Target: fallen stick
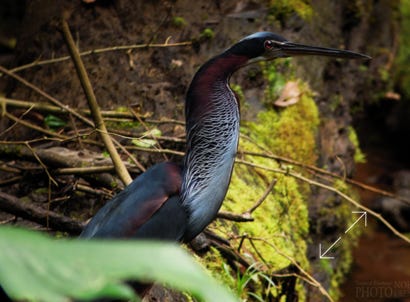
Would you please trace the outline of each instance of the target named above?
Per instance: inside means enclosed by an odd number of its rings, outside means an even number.
[[[10,195],[6,193],[0,192],[0,210],[27,220],[32,221],[57,231],[67,232],[72,235],[78,235],[82,230],[85,224],[77,221],[65,216],[56,213],[48,210],[43,209],[30,203],[23,202],[18,198],[14,196]]]
[[[118,175],[124,184],[127,185],[131,183],[132,179],[129,173],[121,159],[116,149],[113,141],[109,134],[103,119],[91,84],[89,78],[71,34],[67,21],[63,18],[62,23],[63,35],[65,39],[81,84],[82,86],[91,111],[95,126],[106,148],[110,155]]]

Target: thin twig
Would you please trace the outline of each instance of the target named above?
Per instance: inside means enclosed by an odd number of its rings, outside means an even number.
[[[264,258],[263,256],[256,247],[252,239],[252,237],[247,236],[246,239],[248,239],[249,242],[259,258],[260,258],[265,265],[269,264],[268,263]]]
[[[23,177],[21,176],[16,176],[6,179],[0,180],[0,186],[5,186],[5,185],[9,186],[14,183],[19,182],[20,182]]]
[[[9,132],[20,123],[17,122],[17,120],[14,120],[14,123],[10,126],[5,129],[5,130],[0,133],[0,136],[2,136]],[[0,111],[1,116],[6,116],[6,118],[8,114],[7,109],[5,105],[2,104],[0,105],[1,109],[1,113]],[[34,107],[28,107],[26,111],[21,114],[19,120],[21,119],[30,112],[33,108]]]
[[[246,259],[238,252],[233,249],[232,248],[226,240],[222,238],[221,239],[215,234],[208,229],[205,229],[204,232],[207,238],[214,247],[218,249],[225,258],[230,261],[236,261],[240,264],[247,268],[251,265],[250,264],[247,259]]]
[[[165,141],[179,143],[184,143],[187,141],[183,138],[168,136],[155,136],[149,133],[143,133],[138,139],[146,138],[150,138],[155,140],[158,141]],[[114,129],[116,130],[110,130],[110,134],[118,136],[122,138],[129,139],[134,139],[136,138],[134,134],[130,131],[124,130]]]
[[[309,184],[326,189],[335,193],[344,199],[373,216],[385,225],[389,229],[398,237],[402,239],[408,243],[410,243],[410,239],[404,235],[391,225],[387,220],[382,217],[382,215],[362,205],[347,195],[335,188],[313,180],[307,178],[301,175],[288,170],[277,169],[264,166],[242,160],[238,159],[237,158],[236,163],[245,165],[264,170],[282,174],[290,176],[303,181]]]
[[[23,202],[18,198],[14,196],[1,192],[0,193],[0,210],[23,218],[40,224],[44,226],[48,225],[55,230],[66,232],[68,232],[73,235],[78,234],[82,231],[84,224],[76,221],[69,218],[48,210],[45,210],[30,203]]]
[[[35,158],[39,163],[42,167],[46,173],[50,181],[51,180],[57,187],[58,185],[58,184],[54,179],[49,172],[47,167],[40,158],[37,154],[36,151],[32,148],[28,142],[25,143],[26,146],[32,153]]]
[[[8,163],[4,162],[0,162],[0,170],[5,172],[14,173],[21,173],[21,170],[14,167],[9,166]]]
[[[150,130],[149,128],[144,122],[136,113],[131,107],[130,109],[131,113],[135,115],[134,116],[138,121],[145,129],[148,132]],[[152,136],[155,141],[160,149],[162,149],[162,147],[157,138],[158,137]],[[166,154],[164,153],[162,153],[163,156],[166,161],[168,161],[169,160]]]
[[[51,190],[52,182],[50,177],[48,182],[47,199],[47,212],[50,212],[51,198]],[[48,230],[50,228],[49,219],[49,215],[46,215],[46,226]]]
[[[317,281],[314,277],[301,267],[297,261],[295,259],[288,255],[284,253],[271,242],[263,238],[260,238],[252,237],[253,240],[257,240],[261,241],[270,246],[275,250],[275,252],[287,259],[294,265],[296,266],[299,271],[303,273],[306,277],[307,278],[313,283],[328,300],[332,302],[334,301],[333,299],[326,290],[321,284],[321,283]]]
[[[0,225],[7,225],[15,221],[16,221],[16,216],[0,221]]]
[[[146,168],[130,153],[124,146],[119,143],[116,139],[112,138],[113,141],[129,158],[140,170],[140,171],[145,172],[146,170]]]
[[[68,112],[69,112],[85,123],[90,126],[94,126],[92,122],[88,119],[84,117],[74,110],[72,109],[68,106],[63,104],[59,101],[53,97],[36,86],[30,83],[21,77],[8,70],[2,66],[0,64],[0,72],[5,74],[13,78],[31,89],[51,102],[57,106]]]
[[[40,140],[31,140],[33,141],[8,142],[0,141],[0,155],[5,155],[20,158],[39,159],[46,165],[57,167],[65,167],[69,168],[76,167],[88,167],[106,165],[112,165],[112,161],[108,158],[102,158],[101,154],[92,152],[88,153],[83,152],[60,147],[53,147],[45,149],[44,148],[36,147],[28,148],[27,144],[37,141],[42,141]],[[94,177],[93,175],[85,174],[99,183],[101,183],[111,188],[113,184],[117,184],[118,180],[110,173],[104,173]],[[28,169],[23,167],[20,169]]]
[[[337,174],[320,168],[315,166],[310,165],[294,160],[269,153],[261,153],[245,151],[238,152],[245,155],[261,157],[271,159],[297,166],[325,175],[330,176],[333,178],[342,179],[347,183],[351,184],[362,189],[372,192],[399,200],[405,203],[410,205],[410,199],[406,198],[407,197],[397,195],[392,193],[363,183]]]
[[[40,111],[54,113],[59,114],[70,113],[70,112],[60,107],[47,104],[36,101],[34,102],[29,101],[12,99],[0,96],[0,103],[2,107],[7,106],[18,108],[32,108]],[[106,118],[112,118],[127,119],[134,120],[134,114],[128,111],[121,112],[113,110],[101,110],[101,115]],[[185,125],[185,122],[179,120],[163,118],[157,120],[149,118],[147,113],[143,115],[138,115],[139,118],[143,120],[147,123],[156,124],[170,124]],[[78,112],[83,115],[89,116],[91,115],[91,111],[87,109],[78,109]]]
[[[217,214],[217,218],[233,221],[238,222],[249,222],[254,221],[254,218],[249,216],[249,215],[238,214],[234,214],[230,212],[223,211],[219,211]]]
[[[62,24],[63,34],[65,39],[79,78],[85,94],[97,129],[110,155],[116,169],[117,174],[125,185],[127,185],[132,182],[132,179],[128,172],[119,155],[110,136],[109,135],[103,119],[91,84],[87,73],[71,34],[68,24],[65,19],[62,19]]]
[[[81,150],[85,149],[83,144],[82,142],[82,138],[79,133],[77,126],[73,117],[70,113],[69,115],[70,121],[76,137],[77,137],[77,141]]]
[[[13,120],[16,124],[20,124],[26,127],[37,131],[45,134],[51,137],[56,137],[62,139],[68,139],[68,137],[49,130],[43,128],[29,122],[28,122],[16,117],[13,115],[7,112],[3,115],[5,116],[11,120]]]
[[[126,146],[126,149],[130,150],[134,150],[146,152],[151,153],[165,153],[180,156],[184,156],[185,153],[183,152],[170,149],[162,149],[148,148],[133,146]]]
[[[330,176],[334,178],[343,179],[344,177],[332,172],[288,158],[279,156],[272,153],[258,145],[265,153],[252,152],[246,151],[239,151],[240,154],[267,158],[276,160],[304,168],[321,174]],[[31,102],[11,99],[0,97],[0,102],[3,106],[8,105],[20,108],[33,108],[38,110],[56,113],[64,113],[66,112],[64,108],[36,102]],[[362,189],[399,200],[407,204],[410,204],[410,199],[392,193],[346,177],[346,182]],[[136,112],[101,111],[101,114],[106,117],[134,118]],[[168,119],[155,120],[149,119],[144,115],[139,115],[139,118],[146,122],[155,124],[170,123],[184,125],[183,121]],[[131,147],[135,150],[156,153],[164,153],[178,155],[184,155],[178,151],[163,149],[152,149],[136,147]],[[78,111],[85,115],[91,115],[90,110],[80,110]],[[241,137],[255,143],[250,138],[242,134]],[[160,137],[155,139],[160,140],[170,140],[170,138],[164,137],[165,138]],[[176,142],[184,142],[180,139],[177,139]],[[31,125],[27,124],[29,127],[34,129]],[[110,131],[114,133],[119,131]],[[75,139],[79,139],[77,135]],[[45,133],[49,135],[51,133]],[[130,148],[126,147],[126,148],[131,150]]]
[[[244,215],[248,215],[250,216],[263,202],[268,196],[271,192],[277,182],[277,179],[273,179],[270,183],[267,189],[266,189],[264,193],[258,201],[247,211],[242,214]]]
[[[91,174],[100,173],[111,172],[115,170],[113,165],[106,165],[108,166],[104,166],[84,167],[80,167],[64,168],[60,168],[53,170],[53,174],[60,175],[64,175],[77,174],[75,175]]]
[[[74,185],[74,190],[76,190],[84,192],[93,194],[99,196],[103,196],[109,199],[113,197],[113,195],[111,192],[104,190],[99,189],[95,189],[86,185],[78,183]]]
[[[272,273],[271,276],[278,278],[294,277],[298,278],[302,280],[308,284],[313,285],[311,286],[317,287],[317,283],[315,283],[308,279],[306,277],[296,273],[292,273],[280,274]]]
[[[154,48],[177,47],[184,46],[188,46],[192,45],[192,41],[184,41],[186,42],[167,43],[163,43],[141,44],[125,45],[102,48],[84,51],[79,54],[81,56],[86,56],[95,54],[99,54],[107,52],[118,51],[130,50],[135,49]],[[36,60],[28,64],[22,65],[9,70],[12,72],[17,72],[38,66],[47,65],[70,60],[71,56],[64,56],[60,57],[51,59],[40,60]]]
[[[223,211],[219,211],[217,215],[217,218],[219,218],[237,222],[249,222],[254,221],[254,219],[251,215],[263,202],[265,200],[272,190],[277,181],[275,178],[269,185],[268,187],[260,198],[255,203],[250,209],[246,211],[241,214],[234,214],[230,212]]]

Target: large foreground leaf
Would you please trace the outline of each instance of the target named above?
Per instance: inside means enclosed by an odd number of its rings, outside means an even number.
[[[127,280],[155,281],[167,284],[175,288],[190,292],[195,296],[206,301],[237,301],[230,293],[215,282],[183,249],[176,245],[157,242],[129,241],[112,241],[52,239],[45,235],[31,231],[9,227],[0,227],[0,284],[12,299],[39,301],[67,301],[67,297],[72,297],[78,299],[91,299],[104,296],[128,298],[135,298],[131,289],[120,281]]]

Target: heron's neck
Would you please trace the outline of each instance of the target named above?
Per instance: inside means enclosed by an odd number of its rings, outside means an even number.
[[[214,109],[215,102],[221,101],[212,97],[213,94],[223,91],[226,93],[230,92],[229,83],[228,83],[231,75],[248,61],[248,58],[244,56],[239,56],[227,53],[223,53],[205,63],[198,71],[195,75],[188,90],[185,107],[185,112],[188,132],[190,127],[196,123],[196,121],[201,120],[206,113]],[[226,101],[230,101],[230,99],[226,99]]]
[[[212,59],[202,66],[195,76],[188,90],[186,102],[186,112],[187,148],[184,163],[183,181],[181,190],[182,202],[187,208],[190,215],[188,230],[188,240],[195,236],[214,219],[226,194],[230,180],[239,137],[239,104],[228,83],[231,74],[246,62],[248,58],[224,54]]]

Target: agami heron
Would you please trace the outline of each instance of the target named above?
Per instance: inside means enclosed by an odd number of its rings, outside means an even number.
[[[175,241],[188,242],[200,233],[216,216],[228,189],[239,139],[239,102],[229,85],[229,80],[232,74],[241,67],[258,60],[271,60],[277,58],[304,55],[329,56],[350,59],[371,59],[368,56],[351,51],[303,45],[290,42],[278,35],[270,32],[257,32],[241,40],[220,54],[206,62],[196,73],[188,89],[185,105],[187,148],[182,166],[169,162],[161,163],[153,166],[137,178],[127,187],[99,210],[83,231],[80,237],[87,238],[92,237],[162,239]]]

